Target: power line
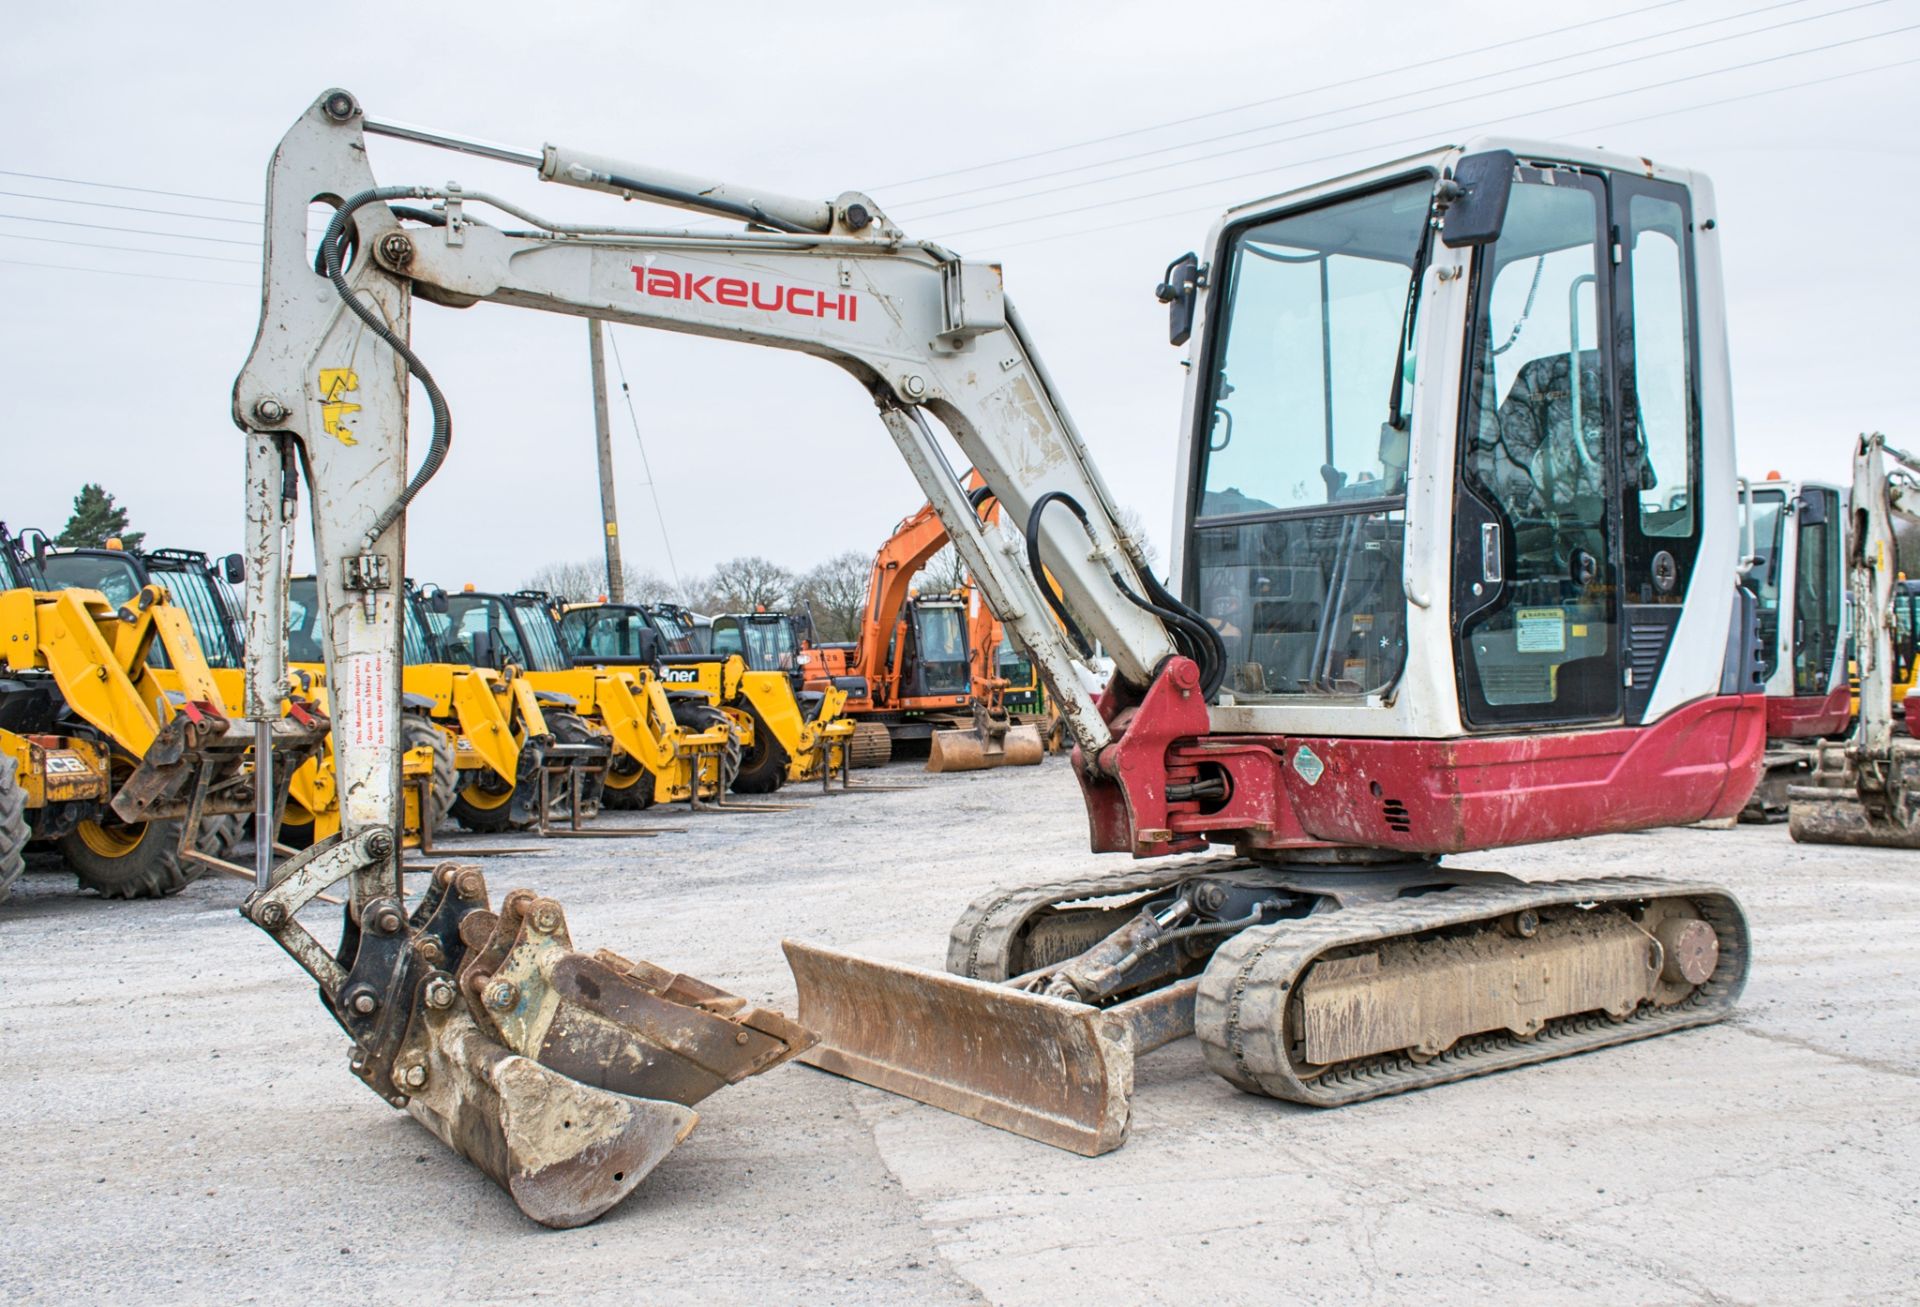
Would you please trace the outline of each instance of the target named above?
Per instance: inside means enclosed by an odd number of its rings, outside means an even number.
[[[606,324],[606,337],[611,347],[635,438],[640,451],[646,476],[646,483],[656,511],[656,516],[676,590],[682,587],[665,519],[637,415],[612,324]]]
[[[26,215],[0,213],[0,219],[14,220],[44,224],[117,232],[127,234],[138,234],[168,238],[234,245],[259,249],[259,241],[252,241],[119,226],[58,219],[34,217]]]
[[[1660,119],[1851,79],[1856,77],[1920,64],[1920,55],[1909,58],[1783,85],[1766,87],[1758,90],[1592,126],[1566,135],[1574,136],[1636,123]],[[1199,214],[1217,214],[1222,209],[1218,203],[1119,221],[1102,226],[1040,236],[996,246],[996,250],[1019,248],[1070,239],[1083,239],[1087,236]],[[1360,154],[1376,153],[1411,140],[1431,139],[1429,134],[1355,149],[1283,166],[1289,168]],[[1521,111],[1507,118],[1490,120],[1488,124],[1526,118],[1539,111]]]
[[[259,208],[265,207],[258,201],[242,200],[120,184],[109,183],[27,172],[0,169],[0,175],[103,189],[119,190],[145,194]]]
[[[79,199],[0,189],[0,196],[27,198],[31,200],[107,209],[256,227],[261,226],[258,218],[236,218],[119,204],[101,201]]]
[[[995,200],[984,200],[914,217],[918,223],[973,210],[1014,204],[1028,200],[1212,160],[1388,121],[1400,117],[1561,82],[1570,76],[1585,76],[1829,18],[1883,5],[1890,0],[1864,0],[1852,5],[1741,32],[1726,34],[1666,50],[1638,55],[1575,72],[1439,100],[1392,111],[1372,117],[1301,132],[1278,140],[1252,143],[1189,158],[1169,161],[1086,181],[1045,188]],[[1247,130],[1254,131],[1294,125],[1348,110],[1332,110]],[[1406,97],[1396,96],[1349,108],[1364,109]],[[1798,4],[1804,0],[1785,0],[1785,4]]]
[[[1404,65],[1233,106],[1040,150],[888,184],[884,189],[907,186],[1049,156],[1215,118],[1402,73],[1423,69],[1431,65],[1464,59],[1668,8],[1689,0],[1663,0],[1619,13],[1445,55],[1432,56]]]
[[[1269,165],[1233,175],[1038,214],[1001,220],[945,234],[946,239],[1037,221],[1043,221],[1185,192],[1204,186],[1220,185],[1268,175],[1277,171],[1386,148],[1412,140],[1449,136],[1491,123],[1567,109],[1734,72],[1800,58],[1920,29],[1920,23],[1901,27],[1677,77],[1622,90],[1608,92],[1556,104],[1502,114],[1460,127],[1438,132],[1429,132],[1359,149],[1344,150],[1317,157]]]
[[[0,239],[22,240],[46,243],[53,243],[87,249],[107,250],[179,258],[185,258],[246,266],[258,266],[254,260],[229,258],[225,256],[196,254],[191,252],[159,250],[118,245],[84,242],[9,232],[0,232]]]
[[[923,197],[905,202],[901,207],[908,209],[945,200],[979,194],[983,191],[999,189],[1036,181],[1056,180],[1060,177],[1144,158],[1187,150],[1264,131],[1277,129],[1353,111],[1369,109],[1436,89],[1432,86],[1425,86],[1356,104],[1327,109],[1277,122],[1258,124],[1213,136],[1172,144],[1042,173],[1029,174],[1023,177],[939,195]],[[1810,0],[1776,0],[1776,2],[1733,14],[1725,15],[1588,49],[1583,49],[1530,62],[1530,67],[1536,69],[1570,60],[1589,57],[1617,49],[1730,22],[1764,13],[1808,3]],[[984,201],[983,204],[1008,203],[1027,197],[1019,196],[1000,201]],[[1090,186],[1116,177],[1094,179],[1081,184]],[[1575,76],[1604,69],[1576,70],[1568,76]],[[1656,52],[1642,57],[1653,58],[1680,50]],[[1763,28],[1735,35],[1752,35],[1772,28]],[[1195,162],[1200,160],[1183,160],[1161,166],[1177,166],[1182,162]],[[1503,88],[1510,91],[1539,83]],[[1480,94],[1500,94],[1499,89]],[[916,222],[929,215],[918,215]],[[1139,175],[1135,172],[1118,176]],[[962,211],[954,209],[942,213]],[[1244,148],[1261,148],[1257,145]],[[1050,193],[1043,191],[1034,194]]]
[[[254,289],[249,284],[198,278],[113,270],[72,265],[62,265],[4,258],[0,258],[0,264],[40,269],[92,273],[121,278],[127,277],[228,287],[244,289]]]

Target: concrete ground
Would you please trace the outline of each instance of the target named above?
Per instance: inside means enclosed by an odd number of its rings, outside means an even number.
[[[1913,1300],[1920,1277],[1920,854],[1796,846],[1776,827],[1665,831],[1479,856],[1471,863],[1535,876],[1653,871],[1724,882],[1753,917],[1756,965],[1738,1017],[1723,1025],[1369,1104],[1322,1113],[1242,1095],[1207,1072],[1190,1040],[1142,1060],[1129,1144],[1089,1161],[802,1067],[783,1068],[706,1101],[699,1127],[629,1201],[592,1226],[565,1233],[531,1226],[487,1179],[349,1076],[345,1041],[286,957],[233,913],[245,886],[211,878],[166,901],[115,905],[81,896],[53,864],[25,878],[0,916],[0,1133],[7,1137],[0,1295],[11,1302],[417,1301],[1074,1303],[1367,1302],[1842,1303]],[[777,942],[794,935],[893,960],[939,967],[951,918],[983,890],[1086,870],[1081,803],[1065,762],[1036,770],[939,777],[912,791],[802,800],[790,813],[605,819],[691,826],[688,834],[556,844],[542,853],[484,860],[494,892],[528,883],[566,903],[575,942],[661,962],[790,1011],[792,989]]]

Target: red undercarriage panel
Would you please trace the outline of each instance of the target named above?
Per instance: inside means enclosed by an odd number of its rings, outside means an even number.
[[[1766,734],[1769,739],[1805,739],[1836,735],[1844,731],[1851,717],[1851,692],[1844,682],[1830,696],[1770,697],[1766,700]]]
[[[1343,845],[1424,854],[1446,854],[1737,815],[1760,776],[1767,732],[1764,695],[1724,696],[1694,702],[1649,725],[1440,740],[1210,735],[1193,664],[1175,658],[1135,707],[1103,699],[1102,710],[1123,734],[1101,757],[1103,777],[1091,780],[1080,772],[1095,851],[1129,851],[1140,857],[1199,850],[1209,843],[1234,843],[1249,851]]]

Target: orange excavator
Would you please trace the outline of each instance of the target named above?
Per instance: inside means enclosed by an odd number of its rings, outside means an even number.
[[[925,505],[898,524],[876,555],[867,593],[867,603],[855,641],[809,645],[806,689],[837,687],[849,692],[845,712],[857,722],[852,744],[853,766],[877,766],[891,759],[896,745],[927,742],[929,772],[943,772],[1040,763],[1044,751],[1038,729],[1011,723],[1001,703],[993,662],[1000,641],[997,622],[980,623],[970,618],[967,591],[923,592],[912,584],[930,558],[948,542],[948,532],[931,506]],[[985,521],[997,522],[998,501],[987,496],[981,475],[970,471],[965,483]],[[991,645],[976,647],[988,633],[991,624]]]

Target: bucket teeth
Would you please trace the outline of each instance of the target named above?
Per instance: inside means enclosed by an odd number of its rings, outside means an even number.
[[[507,894],[487,938],[473,949],[460,970],[459,985],[479,1023],[507,1048],[582,1083],[630,1095],[692,1105],[722,1087],[776,1066],[810,1047],[814,1037],[794,1021],[696,979],[604,950],[590,956],[574,951],[561,905],[523,889]]]
[[[465,905],[458,922],[458,970],[422,972],[405,1037],[384,1073],[409,1111],[437,1136],[487,1173],[537,1222],[561,1227],[587,1223],[617,1203],[690,1133],[698,1119],[692,1105],[721,1088],[777,1066],[810,1047],[814,1036],[791,1019],[696,979],[604,950],[590,955],[574,951],[561,905],[522,888],[506,895],[497,914],[485,910],[485,889],[476,869],[447,867],[437,876],[435,894],[457,886]],[[415,924],[416,947],[432,933]]]

